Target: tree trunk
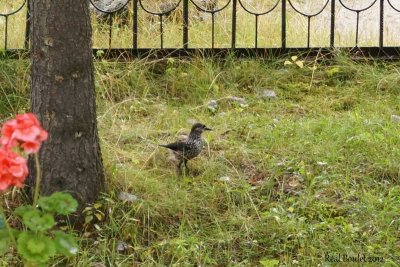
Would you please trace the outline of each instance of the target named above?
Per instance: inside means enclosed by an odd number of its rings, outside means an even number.
[[[49,138],[43,145],[39,154],[42,172],[41,195],[48,195],[57,191],[63,191],[70,192],[79,201],[81,209],[85,204],[94,202],[104,187],[104,176],[96,120],[95,90],[92,58],[91,37],[91,28],[88,4],[88,0],[33,0],[31,4],[31,63],[31,109],[38,116],[44,127],[49,133]],[[30,164],[30,184],[34,183],[34,164]]]

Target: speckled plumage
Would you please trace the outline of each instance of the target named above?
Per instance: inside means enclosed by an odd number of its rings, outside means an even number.
[[[167,145],[160,145],[164,147],[171,149],[174,153],[178,161],[179,161],[178,168],[180,170],[182,163],[183,163],[187,169],[187,161],[194,158],[200,154],[202,150],[204,145],[204,141],[201,136],[203,132],[211,129],[200,123],[197,123],[192,126],[192,128],[187,140],[175,142]]]

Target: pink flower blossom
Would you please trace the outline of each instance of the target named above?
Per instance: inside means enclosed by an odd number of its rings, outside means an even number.
[[[1,146],[0,151],[0,190],[2,191],[6,190],[10,186],[14,186],[21,187],[23,184],[28,174],[27,160],[14,152]]]
[[[48,138],[48,134],[41,126],[35,115],[32,113],[28,113],[17,115],[15,119],[8,121],[3,125],[1,133],[2,135],[1,140],[1,144],[8,149],[15,147],[20,145],[23,150],[29,154],[38,152],[40,148],[42,142]]]

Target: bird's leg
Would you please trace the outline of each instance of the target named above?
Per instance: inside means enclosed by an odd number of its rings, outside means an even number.
[[[185,174],[188,173],[189,173],[189,169],[187,165],[187,161],[185,158],[183,161],[185,169]]]
[[[182,175],[182,170],[181,168],[183,161],[184,160],[180,160],[177,166],[178,175]]]

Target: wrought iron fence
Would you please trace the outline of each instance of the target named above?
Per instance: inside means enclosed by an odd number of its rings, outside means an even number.
[[[147,5],[148,0],[113,0],[115,4],[113,8],[107,7],[97,0],[89,0],[92,11],[99,13],[108,28],[108,46],[93,49],[97,55],[99,50],[104,51],[110,57],[117,57],[121,55],[136,57],[146,55],[150,53],[161,56],[166,55],[186,55],[198,51],[203,53],[220,54],[226,54],[232,52],[242,55],[263,55],[272,53],[277,54],[290,52],[291,50],[302,51],[309,51],[317,49],[327,50],[344,46],[337,45],[335,37],[340,30],[337,26],[338,8],[354,13],[355,17],[354,25],[355,35],[353,44],[345,47],[367,53],[374,56],[400,57],[400,42],[387,46],[384,39],[385,29],[393,29],[398,31],[395,35],[400,34],[400,27],[394,23],[385,28],[386,12],[395,12],[400,23],[400,4],[395,5],[394,0],[372,0],[367,3],[361,0],[366,7],[354,8],[345,0],[323,0],[319,1],[322,6],[318,10],[309,13],[301,9],[301,5],[313,0],[276,0],[267,10],[259,10],[251,9],[249,4],[252,0],[177,0],[167,5],[163,0],[158,0],[154,10]],[[204,43],[204,48],[192,48],[189,37],[190,27],[189,9],[197,10],[198,14],[208,14],[211,19],[211,47]],[[22,51],[23,49],[10,49],[8,42],[10,18],[22,12],[26,12],[25,33],[24,49],[27,50],[29,45],[29,0],[23,0],[21,4],[11,11],[6,13],[0,9],[0,29],[3,27],[3,51]],[[279,12],[280,30],[280,44],[274,47],[270,46],[260,46],[259,40],[260,32],[260,18],[270,16],[272,12]],[[360,19],[369,9],[378,8],[375,24],[379,26],[379,32],[377,36],[377,45],[365,47],[360,46]],[[289,11],[298,14],[306,19],[306,43],[300,47],[288,46],[288,20],[287,15]],[[141,36],[138,25],[147,22],[139,19],[145,15],[157,18],[158,27],[159,47],[153,48],[139,46],[138,41]],[[312,33],[311,22],[316,17],[320,16],[322,12],[329,12],[329,45],[317,47],[312,45],[311,40]],[[119,26],[115,24],[122,11],[126,11],[126,15],[131,21],[130,29],[132,36],[130,47],[124,48],[113,47],[113,28]],[[172,14],[178,11],[181,19],[177,25],[181,30],[182,46],[165,48],[165,23]],[[245,30],[253,31],[254,41],[250,47],[238,47],[237,43],[238,39],[237,28],[240,24],[239,11],[254,18],[254,28]],[[230,46],[221,48],[215,45],[215,29],[218,22],[218,14],[223,12],[230,12]]]

